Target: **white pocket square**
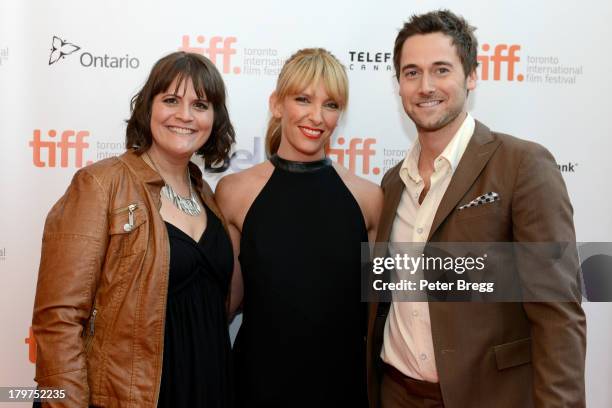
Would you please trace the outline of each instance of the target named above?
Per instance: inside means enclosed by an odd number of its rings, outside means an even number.
[[[460,211],[469,208],[474,207],[499,200],[500,198],[499,194],[495,192],[488,192],[476,198],[470,202],[466,204],[462,205],[457,209]]]

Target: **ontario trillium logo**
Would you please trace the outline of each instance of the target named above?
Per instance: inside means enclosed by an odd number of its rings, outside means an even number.
[[[53,36],[52,43],[51,51],[49,59],[49,65],[51,65],[80,49],[80,47],[74,44],[68,42],[56,36]]]

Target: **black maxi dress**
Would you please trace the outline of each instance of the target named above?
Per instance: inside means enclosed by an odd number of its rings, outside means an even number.
[[[162,375],[158,407],[183,407],[226,408],[232,406],[233,393],[231,377],[231,351],[225,302],[229,287],[233,261],[231,243],[221,222],[210,209],[205,206],[208,220],[206,229],[198,242],[170,223],[166,222],[170,244],[170,264],[168,298],[167,304]]]
[[[364,218],[357,202],[334,169],[329,159],[305,163],[291,162],[274,156],[270,159],[275,168],[270,178],[249,209],[243,224],[240,258],[244,284],[243,321],[234,346],[237,407],[364,407],[367,403],[365,361],[366,305],[360,302],[360,244],[368,240]]]

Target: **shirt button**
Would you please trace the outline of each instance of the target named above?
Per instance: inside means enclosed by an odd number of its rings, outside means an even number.
[[[422,353],[421,355],[420,353],[420,359],[422,360],[426,360],[427,358],[426,354]]]
[[[419,313],[418,312],[418,311],[414,310],[412,313],[412,316],[416,317],[416,315],[417,317]]]
[[[417,231],[420,235],[421,234],[423,233],[423,228],[418,228]]]

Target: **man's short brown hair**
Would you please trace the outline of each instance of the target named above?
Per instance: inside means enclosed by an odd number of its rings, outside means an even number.
[[[457,48],[457,53],[461,61],[464,71],[466,77],[478,67],[477,55],[478,43],[474,33],[476,28],[472,26],[462,17],[455,14],[448,10],[438,10],[419,15],[413,15],[404,25],[397,35],[395,42],[393,59],[396,77],[399,81],[400,69],[400,64],[402,48],[406,40],[413,35],[421,35],[440,32],[452,38],[452,44]]]

